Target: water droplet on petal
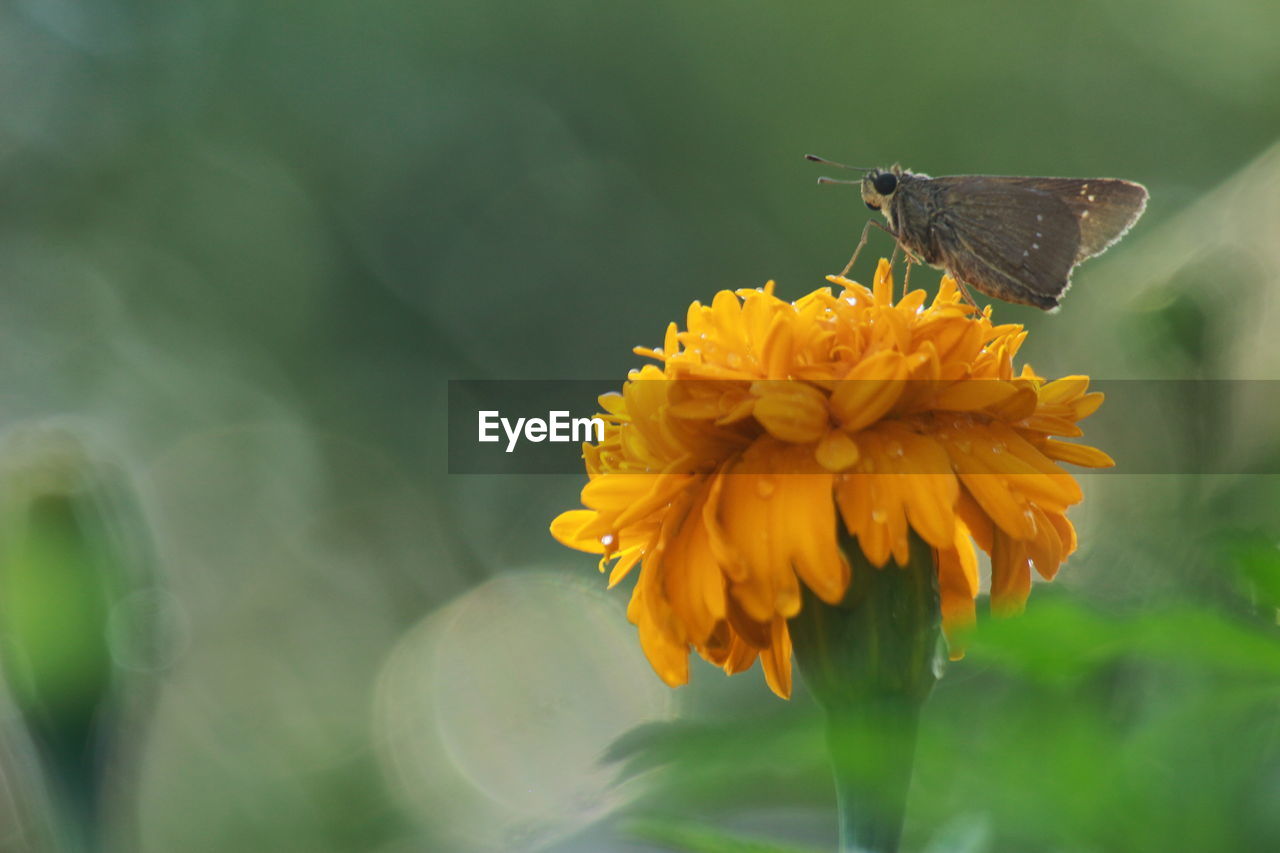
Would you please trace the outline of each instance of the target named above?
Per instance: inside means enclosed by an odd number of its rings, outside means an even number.
[[[729,366],[733,368],[736,368],[741,366],[743,359],[737,352],[729,352],[726,357],[726,361]]]
[[[905,451],[901,443],[894,441],[888,445],[888,452],[890,456],[902,458],[905,454]]]
[[[972,447],[971,442],[965,439],[961,439],[954,442],[955,446],[963,453],[969,453]]]
[[[1002,454],[1007,448],[1004,442],[998,441],[993,443],[990,449],[991,453],[996,454]]]
[[[600,537],[600,543],[606,547],[611,546],[614,542],[614,538],[613,534],[605,534]]]
[[[775,490],[775,485],[772,479],[763,477],[757,480],[756,486],[758,495],[763,498],[767,498],[771,497]]]
[[[882,508],[875,508],[872,512],[871,516],[873,521],[878,524],[882,524],[886,522],[888,518],[888,512]]]

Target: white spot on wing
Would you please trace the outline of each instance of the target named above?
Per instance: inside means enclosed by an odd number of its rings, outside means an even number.
[[[1081,219],[1086,219],[1089,215],[1089,211],[1083,211],[1081,215]]]
[[[1091,194],[1087,196],[1089,202],[1094,202],[1096,199],[1095,195]]]
[[[1036,249],[1037,250],[1040,248],[1038,243],[1033,243],[1032,245],[1032,249]]]

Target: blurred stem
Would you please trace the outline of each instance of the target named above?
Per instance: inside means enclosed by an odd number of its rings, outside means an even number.
[[[891,853],[898,850],[912,770],[920,705],[887,698],[880,702],[866,702],[856,709],[827,709],[827,738],[834,777],[840,826],[840,853]]]
[[[890,853],[898,850],[912,770],[920,709],[936,681],[935,659],[940,630],[940,608],[933,549],[912,534],[909,563],[903,568],[892,562],[880,570],[869,564],[856,541],[847,537],[841,542],[851,566],[851,582],[844,600],[832,606],[807,593],[801,613],[789,623],[797,660],[807,685],[826,712],[828,745],[834,774],[840,821],[840,850],[844,853]]]
[[[93,853],[100,849],[100,828],[98,820],[99,808],[96,772],[93,767],[93,739],[85,743],[83,754],[71,756],[50,756],[48,762],[54,773],[54,790],[57,795],[55,804],[61,816],[61,852],[66,853]]]

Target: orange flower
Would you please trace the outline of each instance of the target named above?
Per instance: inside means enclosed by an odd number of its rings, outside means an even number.
[[[1103,402],[1082,375],[1046,382],[1025,366],[1015,375],[1013,359],[1026,334],[1019,325],[994,325],[989,307],[980,313],[962,301],[953,280],[945,276],[931,305],[919,289],[894,302],[890,266],[882,259],[871,290],[841,277],[828,279],[844,289],[838,295],[824,287],[791,304],[774,297],[772,281],[761,290],[721,291],[709,306],[691,305],[685,332],[670,324],[661,349],[635,349],[663,364],[632,371],[621,393],[600,397],[607,426],[603,442],[583,446],[589,480],[581,494],[584,509],[564,512],[550,525],[554,537],[567,546],[601,555],[601,572],[611,563],[610,587],[641,566],[627,615],[638,627],[643,650],[659,675],[672,686],[687,682],[689,648],[732,675],[760,658],[769,687],[785,698],[791,691],[791,648],[787,620],[800,612],[802,582],[827,603],[842,601],[851,571],[840,547],[841,523],[873,566],[907,565],[911,530],[934,549],[945,631],[958,657],[957,632],[974,622],[979,580],[974,542],[992,558],[992,608],[1000,614],[1020,611],[1031,588],[1030,565],[1049,580],[1076,546],[1075,531],[1064,512],[1083,497],[1079,485],[1057,462],[1102,468],[1114,464],[1101,450],[1049,437],[1082,435],[1077,424]]]

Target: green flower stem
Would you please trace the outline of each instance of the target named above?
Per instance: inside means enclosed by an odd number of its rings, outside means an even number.
[[[913,763],[919,706],[904,701],[885,701],[880,703],[864,703],[856,710],[827,711],[827,737],[834,777],[840,825],[840,853],[887,853],[898,851]]]
[[[940,628],[940,608],[933,549],[912,534],[909,564],[901,568],[891,561],[883,570],[870,566],[856,541],[846,537],[842,544],[852,569],[850,588],[841,604],[829,605],[807,592],[802,612],[789,623],[797,660],[805,682],[826,712],[828,744],[832,762],[840,820],[840,850],[844,853],[891,853],[898,850],[911,775],[920,710],[937,679],[936,659]]]

